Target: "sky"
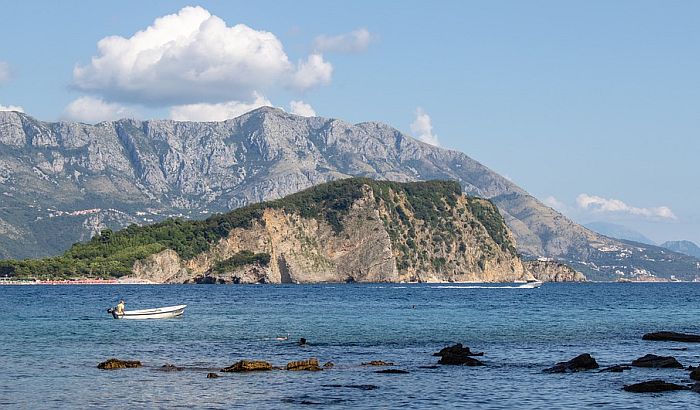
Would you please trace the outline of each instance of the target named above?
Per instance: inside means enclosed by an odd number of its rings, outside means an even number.
[[[252,1],[175,1],[63,2],[1,1],[4,18],[0,33],[0,110],[20,110],[44,121],[71,120],[91,123],[125,117],[188,120],[223,120],[262,105],[272,105],[300,115],[339,118],[349,122],[380,121],[431,144],[464,152],[518,184],[536,197],[580,223],[599,221],[622,224],[658,242],[682,239],[700,241],[700,2],[694,1],[441,1],[366,1],[338,2],[297,0],[293,2]]]

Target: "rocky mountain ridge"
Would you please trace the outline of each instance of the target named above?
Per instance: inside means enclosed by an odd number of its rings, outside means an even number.
[[[402,181],[449,179],[459,181],[466,194],[488,198],[497,205],[517,240],[519,253],[533,257],[551,257],[570,264],[590,276],[605,279],[636,275],[642,264],[652,274],[666,275],[671,270],[687,280],[700,275],[695,259],[670,252],[663,261],[649,261],[647,244],[642,248],[600,235],[577,224],[545,205],[511,182],[464,154],[424,144],[384,124],[373,122],[350,124],[336,119],[300,117],[267,107],[252,111],[237,118],[221,122],[195,122],[122,120],[91,125],[76,123],[46,123],[17,112],[0,112],[0,257],[35,257],[58,253],[99,227],[116,229],[131,223],[147,223],[173,216],[196,218],[265,200],[278,198],[327,181],[355,176]],[[100,208],[98,213],[90,216],[70,214]],[[118,210],[120,216],[103,210]]]

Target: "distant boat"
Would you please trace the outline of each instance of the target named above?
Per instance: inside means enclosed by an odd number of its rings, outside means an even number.
[[[108,313],[111,313],[115,319],[167,319],[182,316],[187,305],[176,305],[178,306],[173,306],[150,309],[137,310],[129,311],[125,311],[121,314],[116,313],[115,307],[108,309]]]
[[[519,288],[539,288],[541,285],[542,287],[543,282],[538,280],[528,280],[527,282],[520,285]]]

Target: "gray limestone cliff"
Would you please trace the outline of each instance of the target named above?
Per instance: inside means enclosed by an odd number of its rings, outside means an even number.
[[[522,263],[528,271],[537,279],[544,282],[583,282],[587,281],[586,276],[567,265],[555,261],[547,260],[529,260]]]

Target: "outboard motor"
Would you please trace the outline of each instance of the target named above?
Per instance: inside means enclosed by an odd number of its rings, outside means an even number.
[[[107,313],[110,313],[116,320],[118,317],[118,316],[116,312],[116,307],[112,307],[107,309]]]

